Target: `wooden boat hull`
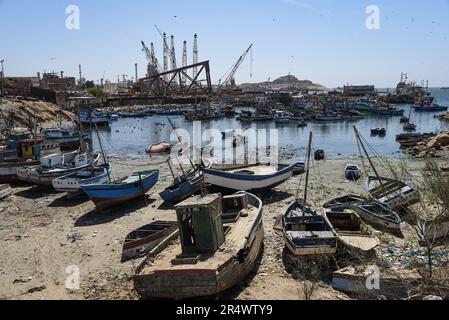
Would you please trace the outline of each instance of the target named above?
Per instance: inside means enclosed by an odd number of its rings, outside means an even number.
[[[165,268],[154,270],[147,274],[142,274],[142,270],[147,263],[147,259],[143,260],[141,264],[135,269],[134,284],[135,288],[140,295],[145,298],[180,299],[211,296],[225,291],[240,283],[254,269],[263,244],[264,234],[262,204],[261,200],[248,193],[248,201],[257,209],[257,213],[252,217],[243,237],[242,247],[234,248],[231,254],[215,266],[209,268],[190,266],[186,265],[180,268],[170,268],[164,264]]]
[[[22,181],[34,184],[40,186],[53,188],[53,180],[64,176],[70,174],[86,169],[92,166],[96,166],[100,158],[100,154],[99,153],[93,162],[88,164],[76,167],[65,169],[57,170],[41,171],[40,166],[32,167],[23,167],[17,170],[18,178]]]
[[[369,176],[366,180],[365,187],[366,191],[370,198],[392,210],[399,208],[404,208],[410,206],[419,202],[419,196],[417,191],[410,185],[402,181],[381,177],[382,185],[380,185],[378,177]]]
[[[30,162],[9,162],[1,163],[0,166],[0,183],[16,183],[22,181],[18,178],[17,173],[18,169],[22,168],[25,166],[35,166],[40,164],[40,161],[32,161]]]
[[[197,193],[201,190],[201,177],[194,177],[194,178],[173,186],[167,189],[160,193],[161,198],[167,203],[172,204],[176,204],[184,200]]]
[[[283,216],[282,226],[283,228],[283,236],[286,247],[294,256],[327,255],[335,254],[337,250],[337,239],[335,233],[326,217],[317,214],[317,213],[310,210],[310,214],[304,217],[298,217],[294,218],[288,217],[290,212],[294,210],[301,209],[302,211],[302,206],[297,201],[293,201],[286,210]],[[307,223],[311,224],[311,222],[324,226],[315,230],[312,226],[310,229],[298,230],[299,231],[288,230],[287,224],[303,224]]]
[[[212,169],[207,168],[203,169],[205,182],[213,186],[229,190],[246,191],[253,191],[253,192],[269,190],[283,183],[292,177],[294,169],[293,165],[270,175],[254,175],[234,173]]]
[[[163,250],[169,242],[179,237],[179,230],[176,222],[156,221],[133,232],[128,235],[123,246],[122,263],[142,256],[146,254],[153,256],[157,254]]]
[[[358,214],[354,210],[350,209],[346,206],[335,207],[330,210],[325,212],[327,218],[330,222],[337,235],[338,242],[345,247],[351,252],[360,253],[366,253],[371,251],[381,244],[380,243],[379,239],[373,235],[369,228],[362,220]]]
[[[76,177],[70,177],[77,174],[71,174],[58,178],[54,179],[52,182],[53,188],[58,192],[76,193],[82,191],[81,185],[96,184],[104,184],[109,182],[109,178],[112,174],[112,170],[109,164],[105,165],[102,165],[98,168],[103,168],[104,172],[96,176],[88,178],[80,179]]]
[[[84,192],[88,195],[91,200],[99,210],[107,209],[119,204],[144,196],[157,182],[159,177],[159,170],[154,170],[146,173],[142,173],[142,182],[138,181],[132,183],[122,184],[113,184],[91,185],[83,185],[82,188]]]
[[[356,204],[352,206],[352,207],[363,220],[368,224],[376,228],[389,230],[396,233],[401,233],[400,225],[402,221],[396,213],[392,211],[387,208],[375,203],[371,204],[364,204]],[[383,217],[376,215],[371,211],[373,207],[377,207],[381,210],[388,213],[388,217]]]
[[[333,199],[322,206],[327,209],[337,206],[346,205],[348,205],[357,202],[362,202],[366,201],[366,199],[362,197],[355,195],[349,194],[351,195],[347,195]]]

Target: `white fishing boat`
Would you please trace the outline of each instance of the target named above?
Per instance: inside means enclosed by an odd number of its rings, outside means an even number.
[[[229,190],[254,191],[262,191],[269,190],[283,183],[292,177],[295,165],[280,168],[269,165],[256,164],[251,166],[245,166],[235,169],[230,169],[220,170],[208,168],[203,169],[205,183],[209,184],[216,187]]]
[[[378,229],[390,231],[395,234],[401,234],[401,229],[400,225],[402,222],[401,218],[393,211],[385,207],[378,203],[366,202],[356,203],[351,206],[364,221],[368,224]]]
[[[54,179],[52,183],[54,189],[59,192],[66,192],[70,196],[82,192],[82,185],[102,184],[107,183],[111,180],[112,169],[109,163],[108,163],[88,168]]]
[[[17,174],[18,178],[22,181],[27,182],[41,186],[52,187],[53,180],[71,173],[77,172],[88,168],[97,165],[100,158],[100,153],[99,153],[91,157],[86,153],[80,155],[79,152],[74,152],[63,155],[63,156],[56,154],[45,157],[41,159],[41,165],[29,167],[25,167],[18,169]]]

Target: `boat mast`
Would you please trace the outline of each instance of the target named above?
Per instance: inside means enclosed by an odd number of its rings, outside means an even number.
[[[108,161],[102,145],[101,139],[98,130],[97,125],[95,125],[95,129],[100,146],[103,157],[104,162],[107,166],[109,163]],[[109,183],[112,183],[112,180],[109,172],[109,168],[106,168],[108,177]]]
[[[375,174],[381,185],[382,185],[382,181],[378,172],[375,167],[373,162],[366,149],[360,136],[360,134],[356,126],[353,126],[356,136],[357,139],[362,147],[363,150]]]
[[[310,132],[308,148],[307,154],[306,169],[306,176],[305,187],[303,203],[303,216],[305,216],[305,209],[307,200],[308,190],[309,177],[310,169],[310,160],[311,156],[312,146],[313,133],[311,132]]]
[[[177,129],[174,124],[168,116],[167,118],[172,128],[175,132],[177,136],[179,142],[181,143],[182,141],[181,139],[176,132],[176,128]],[[189,156],[189,161],[193,169],[193,170],[197,170],[196,169],[190,157]],[[178,160],[179,162],[179,159]]]
[[[81,120],[81,117],[79,105],[77,102],[76,107],[79,127],[80,141],[81,152],[84,153],[86,150],[86,146],[85,144],[83,127]]]

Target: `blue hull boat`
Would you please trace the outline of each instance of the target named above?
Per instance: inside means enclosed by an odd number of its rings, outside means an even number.
[[[132,175],[109,184],[97,185],[82,185],[83,190],[100,210],[109,208],[116,205],[135,199],[142,196],[153,187],[158,182],[159,174],[159,170],[154,170],[150,171],[138,172]]]
[[[181,202],[187,199],[191,196],[197,193],[201,190],[201,178],[198,171],[193,171],[184,177],[175,179],[174,183],[160,194],[161,198],[167,203],[173,205]]]

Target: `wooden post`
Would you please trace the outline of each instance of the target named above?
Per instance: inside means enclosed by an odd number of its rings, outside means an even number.
[[[148,202],[146,196],[143,182],[141,174],[141,172],[139,172],[139,177],[140,185],[142,190],[145,203],[146,207],[148,207]]]
[[[306,176],[305,187],[303,203],[303,216],[305,216],[305,211],[307,199],[308,188],[310,169],[310,161],[312,149],[312,140],[313,136],[312,132],[310,132],[308,149],[307,153],[306,172]]]

